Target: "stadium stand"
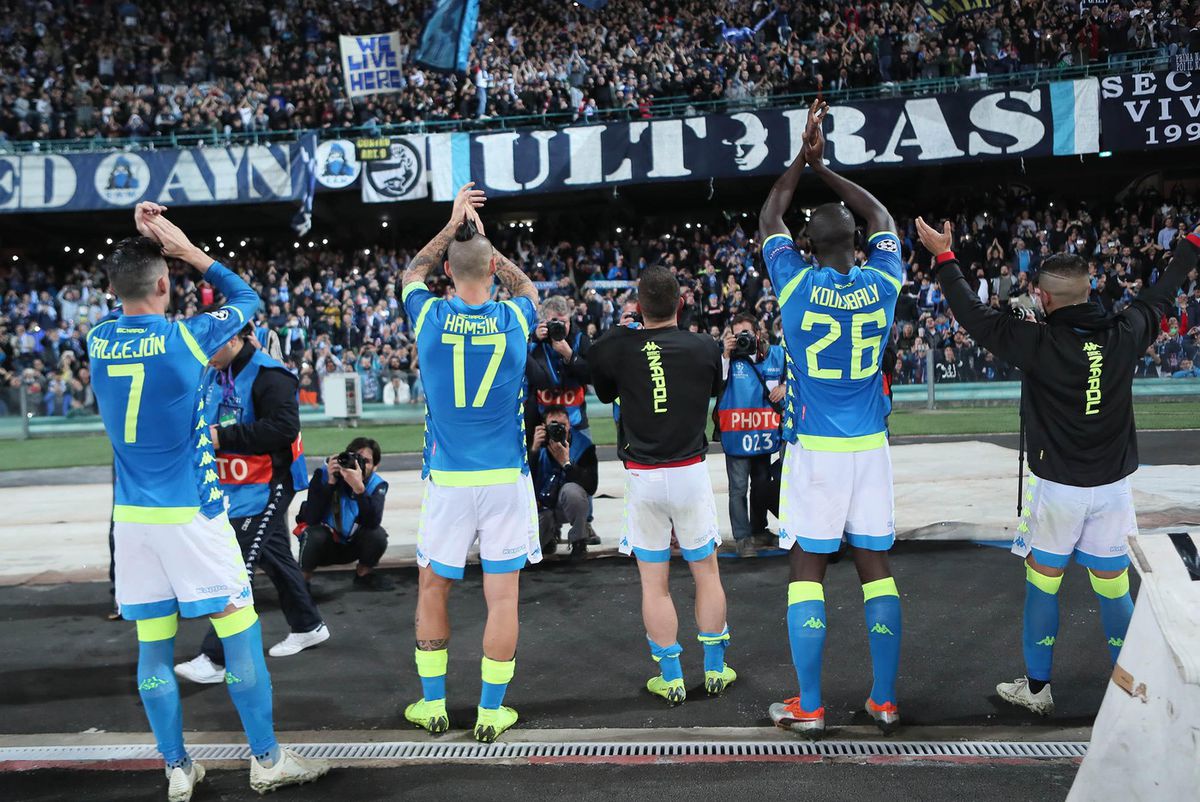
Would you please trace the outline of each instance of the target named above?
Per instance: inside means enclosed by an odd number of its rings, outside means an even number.
[[[320,380],[326,372],[353,369],[361,373],[365,402],[416,403],[420,398],[419,367],[395,284],[414,251],[389,247],[348,250],[295,248],[290,241],[250,241],[233,262],[264,299],[258,325],[277,333],[285,362],[299,370],[303,402],[319,404]],[[1156,279],[1175,238],[1200,222],[1200,206],[1181,192],[1167,199],[1150,193],[1124,206],[1053,202],[1032,196],[976,195],[951,200],[942,212],[956,223],[960,259],[979,279],[980,297],[993,304],[1032,308],[1028,279],[1045,255],[1065,251],[1083,254],[1093,266],[1093,300],[1111,311],[1124,307],[1144,282]],[[647,265],[664,264],[676,270],[686,290],[681,322],[718,336],[732,316],[745,311],[757,315],[774,341],[778,341],[778,305],[752,238],[749,218],[724,229],[680,222],[667,231],[629,231],[592,242],[540,241],[525,228],[499,229],[496,243],[543,286],[542,295],[564,295],[576,305],[575,323],[582,330],[602,333],[617,322],[627,289],[619,286],[593,290],[588,281],[633,281]],[[87,330],[109,311],[109,297],[104,291],[103,262],[84,262],[73,253],[54,265],[20,261],[0,265],[0,403],[8,414],[19,409],[18,393],[24,385],[34,415],[72,416],[94,413],[84,342]],[[981,349],[956,325],[928,271],[928,256],[917,243],[911,219],[899,219],[908,273],[891,338],[897,356],[893,380],[900,385],[927,381],[926,351],[933,349],[936,382],[1015,380],[1014,371]],[[1183,287],[1174,312],[1137,370],[1140,377],[1200,376],[1200,281],[1193,273]],[[184,269],[175,268],[176,309],[188,315],[212,301],[211,290],[193,283]]]
[[[216,3],[184,0],[160,8],[127,0],[57,3],[15,0],[0,5],[0,148],[49,140],[81,140],[95,147],[116,139],[189,135],[263,137],[295,129],[327,129],[414,123],[460,123],[478,118],[568,121],[616,115],[637,119],[701,104],[726,108],[759,105],[774,97],[875,91],[895,84],[933,82],[941,92],[988,75],[992,79],[1036,68],[1117,68],[1141,56],[1165,57],[1198,44],[1197,16],[1182,1],[1093,7],[1083,16],[1076,2],[1017,0],[939,25],[916,0],[887,3],[782,3],[693,0],[614,0],[598,12],[557,0],[520,3],[484,2],[467,75],[439,74],[414,66],[410,59],[427,4],[416,0],[292,4],[294,13],[266,0]],[[400,31],[405,69],[404,91],[350,102],[342,86],[337,35],[351,30],[393,30]]]

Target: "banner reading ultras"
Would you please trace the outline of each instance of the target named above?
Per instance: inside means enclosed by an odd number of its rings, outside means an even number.
[[[400,63],[400,44],[398,31],[379,34],[346,36],[339,36],[344,82],[347,95],[352,98],[374,94],[399,92],[402,87],[403,79]]]
[[[1102,143],[1105,150],[1115,151],[1140,150],[1200,143],[1200,74],[1173,71],[1105,77],[1101,82],[1101,105]]]
[[[799,152],[808,110],[798,108],[553,129],[427,135],[427,174],[435,201],[451,200],[457,187],[469,180],[492,195],[589,189],[615,185],[780,174]],[[1099,149],[1099,90],[1093,78],[1055,83],[1022,91],[969,92],[905,99],[886,99],[836,105],[829,110],[825,159],[836,169],[847,170],[987,159],[1096,153]]]

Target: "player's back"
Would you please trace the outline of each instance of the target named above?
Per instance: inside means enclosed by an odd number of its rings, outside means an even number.
[[[802,260],[787,236],[775,235],[764,242],[764,252],[774,284],[781,287],[780,302],[789,378],[783,437],[810,450],[857,451],[883,446],[886,438],[886,421],[891,406],[883,391],[880,370],[885,342],[891,327],[901,281],[901,268],[898,239],[888,231],[871,236],[867,263],[844,274],[830,267],[812,267]]]
[[[200,407],[200,385],[206,359],[194,335],[180,322],[172,322],[159,315],[124,316],[99,324],[87,337],[93,387],[106,431],[113,445],[116,477],[114,519],[143,523],[186,523],[199,511],[218,513],[223,503],[216,482],[207,422],[203,420]],[[205,473],[212,473],[212,482],[205,482]]]
[[[654,465],[692,458],[706,453],[709,399],[718,393],[721,383],[720,345],[710,337],[673,328],[635,329],[617,326],[593,345],[589,359],[598,396],[605,403],[620,398],[618,455],[625,461],[645,465]]]
[[[405,303],[413,323],[427,408],[424,462],[425,474],[441,486],[480,486],[511,482],[527,471],[523,416],[528,336],[537,316],[532,302],[525,298],[471,306],[459,298],[437,299],[422,285],[411,285],[405,292]]]

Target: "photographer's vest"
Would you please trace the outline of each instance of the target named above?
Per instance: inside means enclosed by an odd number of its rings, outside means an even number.
[[[261,514],[269,503],[273,469],[271,454],[241,454],[222,449],[216,452],[217,472],[220,483],[229,501],[228,514],[230,518],[243,518]],[[220,428],[223,420],[230,420],[234,423],[249,424],[256,420],[252,398],[253,385],[262,368],[288,370],[283,365],[257,348],[250,360],[233,379],[232,391],[227,394],[226,389],[214,376],[208,391],[208,407],[212,414],[210,422]],[[292,459],[290,470],[294,492],[308,488],[308,477],[300,434],[290,446]]]
[[[781,416],[771,407],[764,384],[768,382],[784,382],[785,356],[782,347],[771,345],[765,359],[756,365],[744,358],[735,358],[730,361],[728,382],[718,405],[718,416],[722,447],[726,455],[743,457],[776,453],[781,447]]]
[[[566,411],[572,429],[586,428],[588,424],[586,409],[586,385],[571,385],[558,373],[562,366],[562,359],[549,343],[531,343],[530,348],[531,353],[537,348],[541,348],[545,357],[545,368],[555,386],[550,389],[537,390],[534,394],[539,415],[543,417],[547,406],[562,406]],[[583,333],[577,331],[571,344],[572,351],[576,353]]]
[[[356,523],[359,510],[358,502],[347,494],[335,494],[335,503],[325,515],[322,522],[335,536],[335,540],[339,542],[348,542],[352,537],[357,527]],[[364,495],[371,495],[384,481],[378,473],[373,473],[365,480]],[[328,482],[328,474],[326,466],[321,466],[316,472],[321,482]]]

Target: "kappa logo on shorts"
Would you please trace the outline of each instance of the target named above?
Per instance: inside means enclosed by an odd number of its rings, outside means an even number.
[[[869,631],[872,634],[894,635],[894,633],[885,625],[877,621]]]
[[[1036,645],[1049,647],[1055,645],[1056,639],[1054,636],[1047,636],[1042,639],[1036,642]]]
[[[802,624],[802,628],[809,628],[818,629],[827,628],[824,622],[811,616]]]

